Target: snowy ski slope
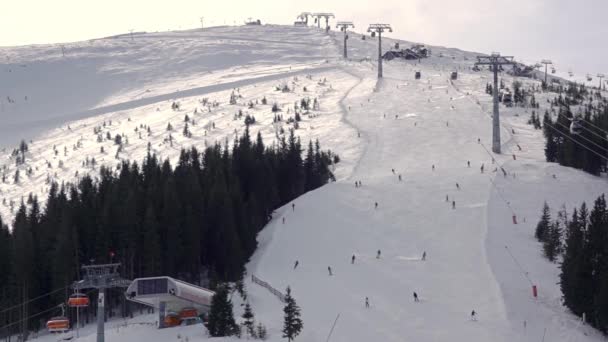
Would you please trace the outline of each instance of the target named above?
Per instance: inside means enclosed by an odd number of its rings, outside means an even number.
[[[544,162],[542,133],[525,124],[529,116],[525,109],[501,107],[503,155],[491,155],[491,98],[483,92],[491,74],[469,70],[477,54],[432,46],[433,57],[419,62],[393,61],[385,64],[385,79],[376,83],[376,41],[352,33],[349,41],[350,61],[340,61],[342,33],[328,36],[314,29],[267,26],[256,28],[216,28],[203,33],[193,31],[140,35],[132,42],[125,38],[81,43],[80,57],[48,57],[41,47],[9,49],[12,60],[46,70],[63,63],[71,78],[112,83],[107,90],[74,86],[70,91],[83,94],[81,102],[69,103],[50,95],[31,108],[51,107],[38,136],[30,146],[27,163],[39,169],[23,184],[0,184],[0,195],[17,201],[31,191],[43,197],[47,172],[58,172],[57,179],[74,180],[76,171],[95,174],[95,169],[80,166],[86,156],[111,165],[117,162],[113,141],[97,142],[92,128],[113,120],[102,132],[127,133],[129,142],[118,158],[142,160],[149,141],[158,155],[174,159],[182,146],[229,141],[244,128],[242,120],[232,120],[238,109],[256,116],[253,132],[261,131],[266,139],[273,139],[278,131],[268,104],[249,109],[246,103],[263,97],[282,106],[285,119],[293,102],[305,96],[320,99],[320,109],[311,111],[296,132],[305,140],[319,138],[323,147],[337,152],[342,160],[335,169],[339,181],[308,193],[275,212],[274,220],[259,234],[259,247],[247,267],[248,275],[255,275],[282,291],[289,285],[302,309],[304,329],[297,341],[325,341],[338,315],[330,341],[541,341],[600,341],[604,338],[580,322],[559,303],[558,266],[545,260],[532,234],[544,200],[554,209],[565,203],[568,209],[607,191],[605,180],[579,171]],[[246,285],[257,320],[268,326],[271,341],[281,341],[282,305],[271,293],[248,279]],[[110,335],[113,341],[165,341],[178,335],[191,341],[207,340],[203,333],[187,328],[167,329],[157,334],[153,327],[131,326]],[[49,86],[13,75],[21,86],[0,89],[45,94]],[[192,139],[181,136],[185,113],[196,119]],[[4,102],[3,110],[28,119],[28,105],[20,102],[13,108]],[[76,74],[73,64],[86,63],[96,76]],[[152,135],[139,138],[134,129],[142,124],[151,127]],[[226,103],[234,87],[242,96],[236,106]],[[174,147],[166,143],[168,121],[174,125]],[[221,102],[209,112],[199,101],[204,98]],[[289,93],[277,92],[274,86],[288,84],[295,89]],[[93,329],[85,331],[83,341],[94,341]],[[531,283],[539,287],[539,299],[532,298]],[[180,112],[170,110],[174,99],[183,105]],[[10,207],[0,205],[2,217],[10,217]],[[459,71],[459,80],[449,82],[450,71]],[[0,162],[15,167],[6,152]],[[58,157],[51,151],[54,144],[62,146]],[[3,130],[12,131],[29,121],[23,121]],[[506,177],[493,169],[501,166],[509,173]],[[469,320],[472,309],[478,313],[478,321]],[[414,80],[414,71],[422,71],[422,80]],[[57,337],[41,336],[38,341],[52,341]],[[385,49],[396,41],[384,38]],[[53,163],[53,171],[46,170],[46,161]],[[418,294],[421,302],[413,302],[413,291]],[[536,97],[544,107],[546,95]],[[98,153],[100,146],[106,146],[106,155]],[[63,156],[63,146],[69,146],[67,158]],[[365,297],[369,298],[371,308],[365,308]],[[82,147],[70,148],[80,140]],[[419,260],[426,250],[427,260]]]

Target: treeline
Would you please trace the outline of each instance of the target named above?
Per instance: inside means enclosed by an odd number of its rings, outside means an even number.
[[[573,313],[584,318],[587,322],[604,333],[608,333],[608,211],[604,194],[595,201],[590,213],[584,202],[580,208],[574,210],[569,220],[565,209],[560,210],[557,220],[551,221],[550,210],[546,204],[543,210],[543,214],[536,230],[536,237],[543,243],[545,255],[552,261],[562,260],[561,264],[560,285],[563,296],[563,302]]]
[[[80,267],[93,261],[97,263],[122,262],[122,276],[130,279],[147,276],[165,275],[212,287],[219,282],[235,281],[242,277],[245,264],[257,247],[256,235],[272,217],[273,211],[307,191],[314,189],[334,179],[330,169],[334,155],[329,151],[322,151],[318,143],[310,142],[304,156],[300,140],[292,134],[270,147],[265,146],[260,135],[252,142],[247,129],[244,135],[235,141],[232,148],[216,145],[200,153],[194,148],[182,151],[175,169],[167,161],[161,162],[153,155],[148,155],[142,164],[123,162],[116,173],[106,168],[101,168],[99,179],[84,177],[75,185],[52,185],[45,208],[41,209],[37,199],[32,197],[17,210],[11,233],[4,224],[0,232],[0,308],[7,308],[67,286],[80,277]],[[66,300],[67,289],[36,300],[27,305],[0,313],[0,334],[8,334],[2,327],[24,317],[40,312]],[[50,313],[30,319],[28,325],[30,329],[38,329]]]
[[[608,146],[605,133],[608,129],[608,100],[602,97],[600,92],[591,92],[583,85],[571,84],[566,87],[561,86],[552,90],[560,92],[558,96],[551,103],[551,111],[547,110],[544,115],[543,122],[543,131],[545,138],[545,156],[547,161],[560,163],[560,165],[572,167],[597,175],[606,169],[606,153]],[[571,125],[576,116],[579,126],[575,132],[571,132]]]

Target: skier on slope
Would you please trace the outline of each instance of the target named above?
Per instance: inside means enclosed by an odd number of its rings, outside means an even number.
[[[370,307],[369,301],[368,297],[365,297],[365,307],[368,308]]]
[[[299,261],[297,259],[294,264],[293,270],[294,269],[295,270],[298,266],[299,265]]]
[[[484,172],[484,165],[483,162],[480,168],[482,175]]]
[[[285,217],[282,218],[282,223],[285,224]]]
[[[292,211],[295,211],[295,203],[292,203]]]
[[[328,266],[328,270],[329,276],[332,276],[333,275],[332,270],[330,266]]]
[[[400,173],[398,176],[399,181],[402,181],[402,176]]]
[[[426,251],[424,251],[422,255],[422,256],[421,260],[424,261],[426,260]]]
[[[475,310],[472,310],[471,315],[471,320],[473,321],[477,321],[477,318]]]
[[[460,189],[459,183],[456,183],[456,187],[459,191]]]
[[[455,209],[455,201],[452,201],[452,209]]]
[[[379,208],[378,207],[378,202],[375,202],[375,209]]]
[[[378,249],[376,258],[379,259],[381,255],[381,250],[379,250]]]
[[[467,161],[467,165],[470,169],[470,161]]]
[[[353,253],[351,260],[351,264],[354,264],[355,260],[355,256]]]
[[[416,292],[413,292],[414,301],[417,302],[419,302],[418,296]]]

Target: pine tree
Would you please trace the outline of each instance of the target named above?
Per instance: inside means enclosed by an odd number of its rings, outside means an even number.
[[[295,300],[291,295],[291,291],[290,287],[287,287],[285,299],[286,304],[284,308],[284,323],[282,332],[283,332],[283,338],[287,337],[290,342],[296,338],[300,333],[303,328],[303,323],[300,317],[301,316],[300,309]]]
[[[547,203],[545,202],[543,207],[541,219],[537,225],[535,232],[535,235],[536,239],[542,242],[544,241],[548,230],[551,223],[550,210],[550,209]]]
[[[556,261],[562,249],[561,234],[562,236],[562,227],[566,226],[567,222],[566,217],[565,208],[558,213],[558,219],[553,222],[549,227],[548,231],[547,231],[543,246],[544,252],[546,257],[552,262]]]
[[[585,246],[584,233],[585,228],[579,217],[578,211],[575,209],[573,213],[572,218],[568,225],[566,233],[565,250],[563,261],[561,265],[560,285],[564,300],[564,304],[572,310],[575,314],[579,315],[583,314],[579,307],[581,284],[581,278],[579,272],[582,263],[583,251]]]
[[[556,138],[555,128],[551,119],[551,117],[548,111],[546,111],[543,118],[543,133],[545,137],[546,141],[545,146],[545,153],[546,161],[550,162],[554,162],[558,161],[558,145],[556,140],[557,136]]]
[[[256,330],[256,334],[258,339],[262,340],[266,340],[267,338],[267,332],[265,327],[262,323],[258,323]]]
[[[231,302],[228,298],[228,289],[226,285],[220,285],[212,299],[211,307],[209,315],[208,328],[210,335],[214,337],[229,336],[236,335],[238,331],[238,327],[234,319],[233,312],[233,307]]]
[[[244,321],[243,325],[245,326],[246,330],[250,337],[255,337],[255,323],[254,314],[249,303],[250,302],[247,302],[242,317]]]

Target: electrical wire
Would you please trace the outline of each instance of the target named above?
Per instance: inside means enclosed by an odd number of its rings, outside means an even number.
[[[13,322],[7,325],[0,327],[0,330],[10,327],[23,322],[32,318],[35,317],[39,316],[45,313],[49,312],[58,308],[60,308],[60,304],[59,306],[54,306],[48,309],[29,316],[25,318]]]
[[[581,128],[602,139],[606,141],[608,141],[608,139],[606,135],[603,136],[593,131],[587,127],[586,127],[583,125],[581,125]],[[567,116],[561,113],[557,113],[570,121],[574,120],[572,118],[568,118]],[[591,124],[590,122],[582,118],[580,118],[578,119],[589,124]]]
[[[57,289],[39,296],[32,299],[30,299],[17,305],[4,309],[1,312],[0,310],[0,314],[13,309],[18,308],[24,305],[25,304],[35,301],[44,297],[50,296],[50,295],[60,291],[64,290],[70,286],[65,286],[67,287],[59,288]]]
[[[586,149],[590,152],[595,154],[605,160],[608,161],[608,158],[592,150],[586,146],[579,142],[573,139],[569,136],[559,130],[551,125],[547,123],[543,123],[543,125],[546,125],[554,130],[560,134],[566,137],[574,142],[579,145]]]
[[[601,146],[594,142],[580,135],[575,135],[585,140],[599,148],[603,150],[603,151],[608,153],[608,149],[605,149],[607,148]],[[560,123],[556,122],[554,122],[560,126],[569,130],[569,127],[566,126]]]

